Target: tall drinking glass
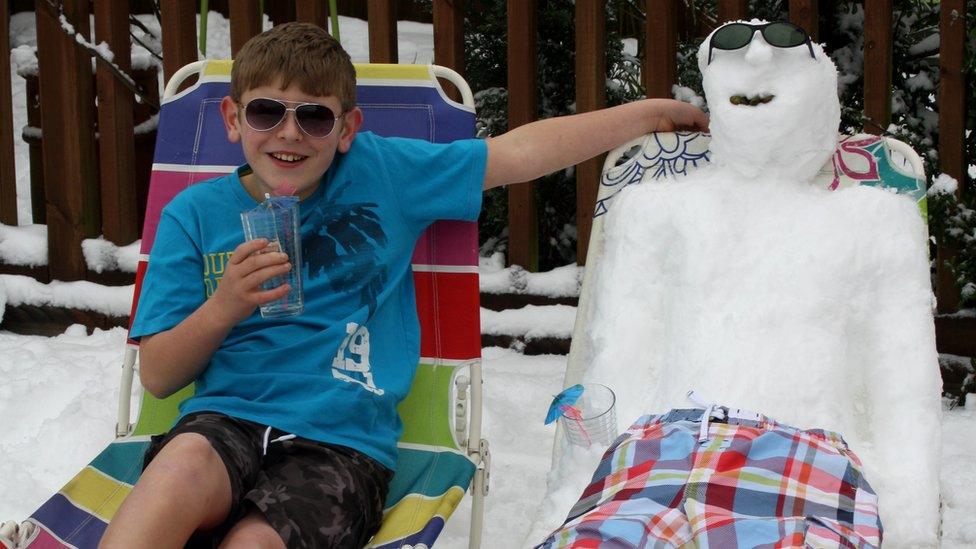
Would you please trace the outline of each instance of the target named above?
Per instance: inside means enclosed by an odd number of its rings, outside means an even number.
[[[260,312],[263,318],[273,318],[297,315],[303,312],[302,269],[299,198],[295,196],[266,196],[266,200],[254,209],[242,212],[241,217],[246,240],[265,238],[269,241],[268,247],[260,253],[280,251],[286,253],[291,264],[291,269],[283,275],[273,277],[261,285],[261,290],[269,290],[286,283],[290,285],[290,291],[282,298],[260,306]]]

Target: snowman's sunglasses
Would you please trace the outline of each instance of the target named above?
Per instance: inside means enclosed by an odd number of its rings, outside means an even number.
[[[744,47],[750,43],[756,31],[761,32],[763,39],[771,46],[782,48],[791,48],[806,44],[812,58],[816,59],[812,46],[812,42],[808,34],[799,26],[786,22],[774,22],[762,24],[739,23],[724,25],[712,34],[709,44],[708,64],[711,63],[713,49],[728,50],[735,50]]]

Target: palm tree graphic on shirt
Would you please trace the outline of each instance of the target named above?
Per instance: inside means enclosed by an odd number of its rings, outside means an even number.
[[[334,292],[351,293],[360,300],[356,309],[364,306],[368,308],[367,320],[376,313],[378,296],[388,278],[387,268],[379,262],[379,250],[387,244],[387,237],[379,221],[376,203],[366,202],[340,204],[331,201],[315,208],[306,222],[316,228],[303,240],[303,257],[309,279],[326,276],[330,287]],[[346,336],[332,361],[332,373],[335,378],[359,384],[367,390],[381,395],[384,391],[374,385],[369,358],[369,333],[365,326],[350,323],[346,327]]]
[[[368,306],[370,318],[375,313],[378,295],[388,277],[386,266],[379,266],[378,250],[387,244],[387,237],[380,224],[376,210],[377,204],[364,202],[348,204],[328,204],[327,209],[320,206],[313,211],[307,223],[319,228],[310,234],[303,243],[303,257],[310,279],[325,275],[329,278],[329,285],[335,292],[347,292],[358,287],[359,304]]]

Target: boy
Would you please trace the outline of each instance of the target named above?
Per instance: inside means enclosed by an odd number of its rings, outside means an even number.
[[[358,133],[363,115],[355,105],[355,74],[348,55],[324,30],[309,24],[284,24],[253,38],[240,50],[232,71],[231,93],[220,105],[229,140],[241,143],[247,163],[232,174],[192,186],[175,198],[163,211],[132,336],[141,338],[140,377],[149,392],[163,398],[196,379],[197,393],[181,405],[181,419],[167,435],[154,440],[147,454],[145,471],[106,532],[102,547],[181,546],[189,540],[245,547],[362,547],[379,527],[400,429],[395,407],[408,391],[419,351],[419,331],[409,264],[413,247],[421,231],[436,219],[477,219],[482,189],[528,180],[582,161],[651,130],[704,129],[708,121],[698,108],[671,100],[642,101],[603,111],[529,124],[495,139],[462,141],[444,145]],[[268,192],[299,195],[306,272],[304,314],[294,317],[264,320],[254,309],[287,293],[287,285],[263,292],[259,284],[290,269],[286,254],[265,250],[267,240],[242,241],[239,212],[255,207]],[[332,360],[344,358],[343,342],[354,337],[359,360],[368,365],[361,379],[335,373]],[[201,257],[233,250],[213,295],[214,272]]]

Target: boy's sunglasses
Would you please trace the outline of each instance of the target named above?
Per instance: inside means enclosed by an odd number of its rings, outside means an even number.
[[[331,134],[335,127],[337,116],[329,107],[315,103],[295,102],[266,98],[254,98],[244,106],[244,120],[250,128],[256,131],[270,131],[282,123],[290,110],[294,113],[296,121],[300,129],[309,136],[316,138],[324,138]]]
[[[709,45],[708,65],[712,62],[712,49],[729,50],[739,49],[749,44],[756,31],[760,31],[765,41],[772,46],[782,48],[790,48],[806,44],[812,58],[816,59],[812,46],[811,39],[803,29],[791,23],[785,22],[774,22],[762,24],[739,23],[725,25],[713,33]]]

